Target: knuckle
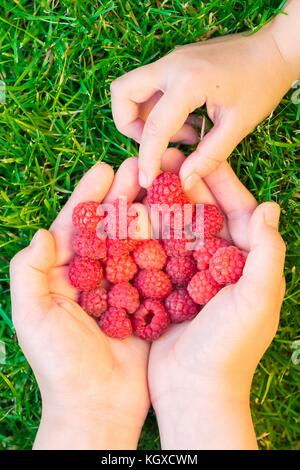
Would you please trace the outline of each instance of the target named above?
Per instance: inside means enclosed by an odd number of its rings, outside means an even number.
[[[156,117],[149,117],[145,124],[144,131],[145,134],[151,136],[155,136],[159,134],[161,130],[160,127],[158,120],[157,121]]]
[[[110,91],[112,95],[114,95],[119,92],[120,88],[120,79],[118,78],[114,80],[113,80],[110,85]]]
[[[284,240],[283,239],[279,233],[278,236],[278,250],[281,255],[285,256],[286,250],[286,244]]]
[[[28,248],[25,248],[14,255],[10,262],[10,272],[14,272],[20,265],[24,260],[24,256],[26,255],[27,249]]]

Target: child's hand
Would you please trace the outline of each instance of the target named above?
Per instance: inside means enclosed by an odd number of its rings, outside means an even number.
[[[139,175],[141,186],[148,187],[160,169],[162,156],[170,141],[178,140],[187,143],[197,143],[198,135],[193,126],[198,121],[190,114],[197,108],[206,105],[208,114],[214,125],[183,165],[180,171],[182,182],[186,190],[193,186],[199,177],[209,174],[218,164],[226,159],[238,143],[264,118],[271,112],[299,76],[300,62],[296,68],[290,56],[295,47],[299,49],[299,43],[290,41],[293,46],[287,49],[288,33],[282,36],[286,41],[281,41],[281,21],[290,21],[288,16],[288,20],[277,18],[274,29],[268,26],[252,36],[234,35],[180,47],[156,62],[136,69],[115,80],[111,86],[113,115],[117,128],[126,135],[140,142]],[[288,50],[287,54],[281,53],[281,47]],[[290,30],[298,28],[297,21]]]
[[[194,202],[209,202],[216,200],[227,217],[229,232],[235,244],[249,252],[242,278],[235,284],[224,288],[207,304],[193,321],[173,326],[158,340],[151,347],[149,363],[149,383],[151,399],[158,418],[163,447],[168,449],[251,448],[256,446],[249,408],[249,391],[255,368],[269,345],[277,329],[280,311],[285,289],[283,273],[285,246],[278,231],[279,207],[274,203],[264,203],[257,207],[255,200],[239,181],[227,163],[222,163],[205,181],[207,188],[202,185],[194,189],[190,196]]]
[[[68,263],[73,254],[70,243],[73,229],[71,218],[73,209],[79,201],[113,199],[119,195],[127,195],[129,201],[133,201],[140,190],[136,172],[132,172],[132,166],[137,167],[133,158],[125,161],[115,177],[112,168],[105,164],[96,165],[83,178],[70,199],[49,230],[39,230],[29,246],[15,256],[11,264],[11,279],[13,318],[20,344],[36,376],[42,394],[42,420],[34,448],[62,448],[117,449],[135,448],[149,407],[149,399],[147,385],[147,364],[149,349],[147,343],[135,337],[131,337],[123,341],[115,340],[104,335],[95,322],[76,304],[77,292],[70,285],[68,278]]]

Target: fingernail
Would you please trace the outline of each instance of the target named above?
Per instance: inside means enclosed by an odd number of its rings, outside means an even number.
[[[264,215],[265,221],[267,225],[276,229],[278,228],[280,216],[280,207],[278,204],[274,203],[269,203],[265,205]]]
[[[141,187],[147,188],[148,184],[148,179],[146,174],[144,173],[146,172],[140,171],[139,174],[139,183]]]
[[[184,190],[187,191],[191,190],[195,185],[199,183],[200,178],[199,177],[196,173],[193,173],[184,180],[183,185]]]
[[[38,244],[41,234],[41,230],[38,230],[33,237],[30,243],[31,244],[29,245],[34,247],[37,242]]]

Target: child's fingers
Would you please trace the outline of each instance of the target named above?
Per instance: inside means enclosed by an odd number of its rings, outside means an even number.
[[[285,245],[278,231],[278,225],[280,213],[280,209],[278,205],[272,202],[262,204],[256,208],[251,218],[249,225],[249,235],[250,251],[247,258],[242,277],[236,286],[237,291],[243,298],[248,300],[250,304],[254,301],[260,306],[259,312],[270,311],[275,311],[282,301],[284,289],[283,278],[283,274],[285,255]]]
[[[132,157],[126,159],[120,166],[118,170],[115,175],[113,182],[110,189],[105,197],[104,202],[108,203],[112,202],[116,199],[121,196],[126,196],[129,203],[134,201],[139,193],[141,188],[138,181],[138,165],[136,157]]]
[[[189,93],[182,85],[174,85],[168,89],[154,107],[149,115],[145,124],[140,144],[139,161],[139,179],[141,186],[148,187],[160,172],[162,156],[167,148],[171,138],[181,129],[190,113],[200,106],[204,104],[205,98],[203,95],[196,101],[194,95]]]
[[[188,187],[188,178],[194,174],[203,177],[211,173],[223,161],[227,159],[237,144],[241,141],[242,137],[236,118],[230,115],[228,115],[219,121],[215,123],[214,127],[209,131],[198,145],[196,150],[189,156],[183,165],[180,174],[183,186],[187,189]]]
[[[50,307],[51,301],[48,279],[48,273],[55,264],[56,258],[55,242],[51,233],[45,230],[39,230],[33,238],[29,246],[15,255],[10,264],[11,295],[12,301],[12,309],[13,321],[17,329],[21,326],[23,321],[27,320],[29,315],[39,315],[40,308]]]
[[[72,254],[71,240],[74,232],[74,228],[72,224],[72,213],[75,206],[81,202],[91,200],[102,202],[108,191],[113,181],[114,175],[113,169],[108,165],[104,163],[100,163],[91,168],[82,178],[75,189],[70,198],[49,229],[55,238],[57,250],[57,266],[68,263]]]
[[[178,174],[181,166],[184,162],[185,158],[184,154],[178,149],[174,147],[169,147],[162,156],[161,169],[164,172],[169,172]]]
[[[118,130],[127,136],[139,141],[143,130],[144,122],[139,115],[139,104],[146,102],[161,89],[160,79],[155,72],[155,68],[151,64],[135,69],[112,82],[111,87],[112,110],[114,121]]]
[[[225,214],[227,218],[230,234],[234,242],[240,247],[246,250],[249,250],[248,231],[248,224],[252,214],[258,204],[255,199],[249,191],[244,186],[238,178],[228,163],[224,162],[208,176],[204,180],[207,185],[214,196],[218,204]]]
[[[49,287],[50,293],[62,296],[77,302],[78,294],[78,289],[72,286],[69,279],[69,265],[63,266],[58,266],[50,270],[48,278],[49,282]]]

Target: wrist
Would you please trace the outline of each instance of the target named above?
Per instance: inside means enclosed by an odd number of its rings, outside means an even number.
[[[270,24],[265,27],[272,36],[276,45],[292,76],[292,83],[300,78],[300,50],[299,46],[300,42],[300,32],[299,28],[300,14],[300,4],[298,0],[290,0],[286,5]]]
[[[43,399],[41,422],[34,446],[35,449],[90,449],[99,450],[114,449],[127,450],[136,449],[143,424],[144,419],[129,410],[97,400],[90,402],[79,397],[75,402],[75,400],[64,402],[58,400],[55,404],[52,399]],[[113,398],[110,403],[114,403]]]
[[[186,385],[176,387],[161,395],[153,400],[161,437],[161,444],[163,449],[245,449],[256,448],[256,441],[252,423],[250,408],[250,380],[243,381],[241,386],[236,382],[230,383],[226,380],[210,380],[200,379],[201,386],[197,380],[192,380],[189,385],[184,381]]]

